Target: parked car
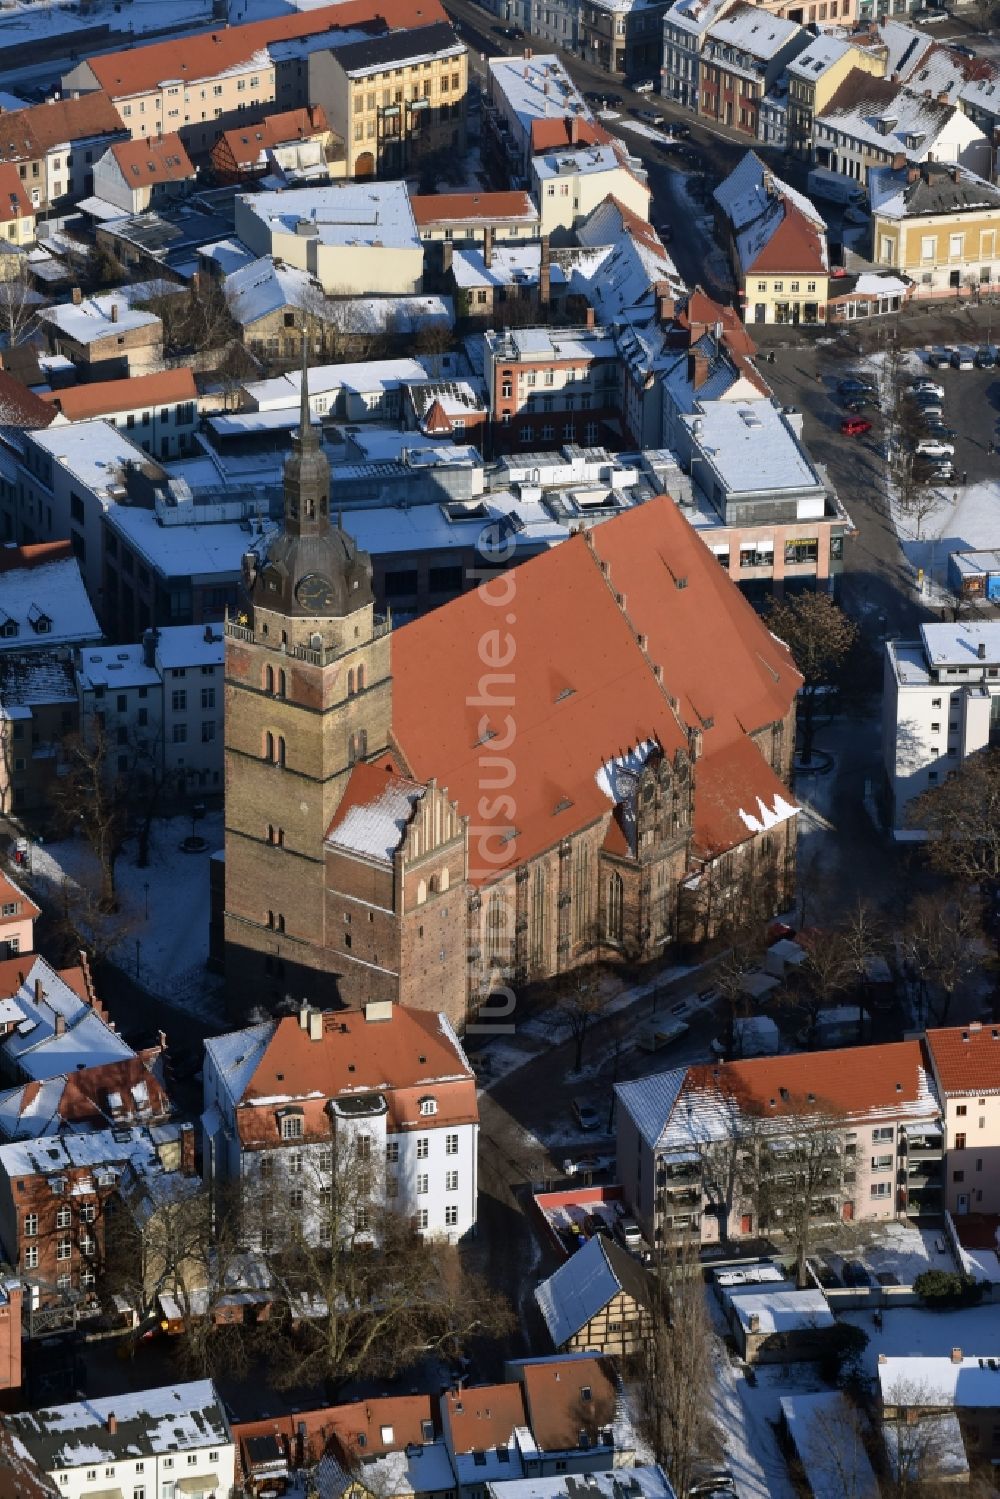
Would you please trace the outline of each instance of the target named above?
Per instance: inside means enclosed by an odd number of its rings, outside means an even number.
[[[934,459],[950,459],[954,457],[954,448],[953,444],[934,438],[926,438],[918,441],[915,446],[915,451],[918,456]]]
[[[577,1122],[581,1129],[587,1132],[595,1131],[600,1127],[601,1118],[596,1108],[580,1099],[573,1099],[572,1109]]]
[[[907,389],[914,393],[929,393],[944,401],[945,394],[943,386],[927,377],[920,377],[911,382]]]
[[[865,1264],[861,1260],[856,1259],[845,1262],[843,1276],[845,1286],[870,1288],[872,1284],[871,1276]]]
[[[675,138],[685,140],[689,140],[691,136],[691,130],[689,125],[675,122],[671,127],[671,131]]]
[[[948,442],[953,440],[957,436],[956,431],[937,419],[930,419],[925,422],[924,430],[928,437]]]
[[[1000,360],[1000,348],[991,344],[979,346],[976,352],[975,363],[978,368],[988,369],[996,367]]]
[[[930,367],[935,369],[949,365],[951,361],[952,352],[950,348],[943,346],[934,346],[929,352],[927,358],[927,362]]]
[[[655,109],[643,107],[635,107],[632,112],[638,119],[653,125],[666,125],[666,118]]]
[[[564,1159],[561,1164],[566,1176],[584,1176],[588,1173],[592,1175],[600,1174],[614,1169],[616,1159],[614,1155],[588,1154]]]
[[[600,1214],[590,1213],[585,1216],[583,1223],[583,1228],[584,1232],[588,1238],[594,1237],[597,1233],[606,1232],[608,1226],[604,1218]]]
[[[840,424],[840,430],[842,435],[854,437],[866,434],[872,430],[872,422],[861,415],[851,415],[843,419]]]
[[[871,396],[857,395],[849,398],[844,401],[844,409],[850,413],[856,414],[860,413],[869,408],[876,408],[878,404],[876,400]]]
[[[961,370],[969,370],[975,368],[975,350],[968,346],[960,346],[953,351],[951,357],[951,367]]]
[[[688,1032],[689,1028],[688,1024],[681,1020],[672,1020],[661,1024],[651,1023],[637,1033],[636,1043],[640,1050],[650,1053],[655,1052],[668,1046]]]
[[[654,92],[655,85],[653,80],[648,78],[636,80],[631,86],[634,92],[642,94],[650,94]]]
[[[840,380],[838,384],[838,391],[842,397],[851,399],[866,398],[877,399],[878,392],[876,383],[870,378],[858,376],[850,376]]]
[[[640,1227],[634,1218],[627,1216],[616,1220],[613,1231],[615,1236],[624,1248],[630,1251],[640,1248],[642,1244],[642,1235]]]

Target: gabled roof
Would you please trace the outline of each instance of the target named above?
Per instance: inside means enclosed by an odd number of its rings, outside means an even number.
[[[974,1022],[964,1026],[931,1029],[926,1032],[926,1041],[935,1077],[940,1091],[947,1096],[1000,1092],[1000,1026]]]
[[[125,98],[155,89],[162,81],[170,79],[187,84],[211,78],[249,62],[271,43],[323,33],[381,17],[389,27],[411,27],[447,19],[438,0],[379,0],[373,11],[372,0],[343,0],[339,3],[304,12],[298,11],[197,36],[155,42],[89,58],[88,66],[99,86],[115,98]]]
[[[140,138],[113,144],[110,151],[121,171],[127,186],[133,189],[160,183],[186,181],[195,177],[195,169],[178,134],[174,132],[161,137]]]
[[[61,556],[30,557],[26,565],[15,553],[14,561],[0,564],[0,653],[31,651],[100,640],[102,633],[84,584],[79,563],[67,545],[67,551]],[[3,635],[4,627],[13,633]]]
[[[53,421],[56,412],[36,394],[6,370],[0,368],[0,425],[28,429],[44,427]],[[57,545],[69,546],[68,542]]]
[[[171,1111],[171,1103],[165,1088],[138,1056],[131,1057],[58,1075],[40,1082],[32,1081],[0,1095],[0,1134],[6,1140],[29,1139],[70,1130],[75,1132],[165,1118]]]
[[[196,401],[197,389],[191,369],[184,367],[137,375],[127,379],[94,382],[46,392],[41,399],[54,410],[61,411],[71,422],[87,420],[149,406]]]
[[[817,1118],[852,1119],[907,1117],[926,1120],[937,1116],[937,1106],[930,1086],[926,1056],[919,1040],[687,1067],[616,1086],[617,1099],[650,1149],[688,1150],[731,1135],[742,1117],[781,1132],[782,1121],[814,1111]]]
[[[605,1308],[614,1297],[623,1292],[642,1307],[649,1305],[649,1287],[647,1274],[635,1259],[600,1231],[536,1288],[535,1297],[554,1346],[560,1349]]]
[[[704,759],[787,713],[800,679],[784,646],[774,639],[669,497],[646,503],[521,565],[514,576],[517,603],[501,635],[516,669],[517,736],[504,755],[513,762],[518,790],[513,826],[502,805],[480,822],[489,829],[491,856],[500,860],[489,872],[473,867],[472,880],[485,882],[609,815],[609,802],[596,777],[607,761],[653,743],[670,758],[687,746],[687,727],[713,720],[704,733]],[[481,705],[483,666],[476,643],[498,627],[493,606],[475,589],[394,633],[394,735],[409,770],[421,782],[435,775],[465,815],[478,816],[482,757],[490,755],[488,734],[505,734],[504,672],[493,704]],[[779,795],[782,785],[761,759],[761,768],[733,808],[734,815],[761,791]]]
[[[87,138],[124,132],[124,125],[115,106],[103,92],[93,92],[80,97],[51,100],[27,109],[0,114],[0,160],[12,162],[27,161],[41,156],[52,147]]]
[[[531,153],[536,154],[566,147],[576,147],[613,144],[611,135],[604,127],[595,121],[574,114],[534,119],[531,123]]]
[[[16,914],[9,917],[0,916],[0,923],[11,921],[19,922],[26,919],[35,920],[41,915],[40,910],[11,876],[0,870],[0,908],[6,904],[15,904],[18,908]],[[2,583],[0,583],[0,591],[2,591]]]
[[[12,222],[18,219],[32,217],[34,210],[25,187],[13,162],[5,161],[0,164],[0,222]]]
[[[592,1442],[601,1431],[612,1428],[617,1406],[616,1375],[611,1359],[596,1356],[579,1358],[527,1360],[519,1366],[532,1433],[537,1447],[544,1452],[569,1451],[580,1447],[580,1432],[586,1430]]]
[[[403,839],[417,803],[424,795],[425,787],[378,765],[360,761],[352,770],[344,794],[325,839],[328,846],[363,859],[390,866]]]
[[[706,33],[710,39],[724,42],[760,60],[769,60],[798,35],[807,41],[808,35],[797,22],[768,13],[756,5],[739,3],[712,24]],[[727,64],[723,61],[716,64],[724,68]]]
[[[458,1391],[450,1390],[443,1393],[441,1401],[444,1432],[450,1449],[457,1455],[468,1454],[510,1444],[516,1428],[527,1425],[521,1386],[515,1382],[472,1387]]]
[[[424,1433],[426,1423],[434,1424],[430,1395],[425,1394],[370,1399],[333,1407],[327,1412],[329,1429],[337,1444],[341,1458],[350,1467],[387,1453],[402,1450],[411,1445],[422,1446],[427,1439]]]
[[[314,297],[322,303],[322,294],[316,283],[305,270],[277,262],[268,254],[236,270],[225,278],[225,294],[227,305],[234,319],[244,327],[250,327],[263,318],[285,308],[302,308]]]
[[[528,193],[521,191],[485,191],[447,194],[415,195],[410,200],[414,219],[418,227],[429,227],[436,224],[458,222],[472,224],[523,223],[530,226],[538,223],[538,210]]]
[[[322,105],[311,106],[269,115],[256,124],[244,125],[224,132],[219,142],[227,147],[238,167],[249,169],[257,164],[263,152],[327,132],[331,129]]]
[[[750,151],[715,191],[714,197],[731,224],[743,275],[753,271],[776,271],[820,275],[828,271],[825,222],[811,201],[774,175],[754,152]]]

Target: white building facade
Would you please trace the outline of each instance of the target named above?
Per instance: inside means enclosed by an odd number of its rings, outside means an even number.
[[[969,756],[997,742],[1000,737],[1000,623],[989,621],[921,625],[919,641],[890,641],[886,643],[883,700],[882,740],[890,823],[896,837],[920,837],[920,829],[910,827],[908,805],[922,793],[945,781]]]

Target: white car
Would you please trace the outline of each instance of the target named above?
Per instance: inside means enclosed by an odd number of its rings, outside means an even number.
[[[954,445],[937,439],[922,439],[915,445],[915,452],[920,456],[933,459],[951,459],[954,455]]]
[[[654,91],[654,82],[650,79],[643,79],[636,82],[632,85],[633,91],[640,94],[652,94]]]
[[[914,393],[921,392],[934,396],[943,401],[945,397],[945,392],[942,385],[926,377],[921,377],[911,382],[908,388]]]

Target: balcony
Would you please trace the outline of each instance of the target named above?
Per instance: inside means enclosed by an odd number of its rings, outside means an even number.
[[[908,1162],[925,1161],[940,1161],[943,1157],[943,1138],[929,1136],[921,1138],[906,1140],[904,1153]]]

